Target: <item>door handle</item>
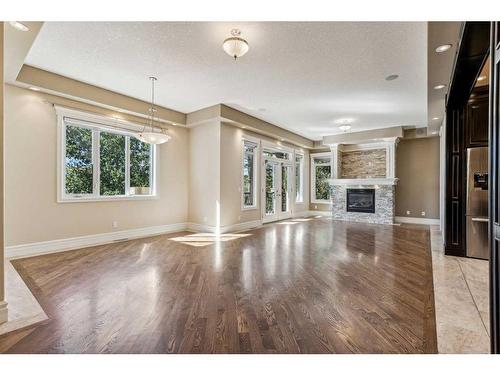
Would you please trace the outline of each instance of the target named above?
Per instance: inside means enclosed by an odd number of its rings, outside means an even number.
[[[475,218],[470,219],[474,222],[489,222],[489,219],[487,218],[482,218],[479,217]]]

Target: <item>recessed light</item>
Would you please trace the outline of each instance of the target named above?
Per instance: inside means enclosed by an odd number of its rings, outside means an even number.
[[[22,23],[17,21],[9,21],[9,24],[14,28],[20,31],[26,32],[29,31],[29,27],[28,27]]]
[[[391,81],[396,79],[400,76],[396,74],[393,74],[388,76],[384,79],[387,81]]]
[[[439,120],[439,117],[433,117],[432,120]]]
[[[347,131],[351,129],[351,126],[349,125],[341,125],[343,126],[339,126],[339,129],[343,131]]]
[[[477,78],[477,81],[482,81],[487,78],[486,77],[486,76],[481,76]]]
[[[434,87],[435,90],[439,90],[444,88],[447,86],[443,84],[440,84],[435,86]]]
[[[40,91],[40,88],[31,86],[32,87],[29,87],[30,90],[35,91]]]
[[[448,50],[452,47],[452,44],[446,44],[438,46],[435,50],[435,52],[440,53],[446,52]]]

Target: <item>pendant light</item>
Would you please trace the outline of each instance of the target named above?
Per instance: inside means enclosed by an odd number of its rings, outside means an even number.
[[[152,144],[160,144],[168,142],[172,138],[168,135],[167,135],[163,129],[155,130],[154,121],[154,117],[156,110],[154,103],[154,89],[155,81],[157,81],[157,77],[148,77],[151,81],[152,86],[151,107],[149,108],[150,116],[149,122],[149,126],[144,126],[142,132],[136,134],[136,138],[145,143]]]
[[[240,29],[232,29],[231,32],[232,37],[225,39],[223,43],[223,49],[225,52],[236,60],[238,58],[246,54],[249,50],[249,46],[246,40],[240,37],[241,33]]]

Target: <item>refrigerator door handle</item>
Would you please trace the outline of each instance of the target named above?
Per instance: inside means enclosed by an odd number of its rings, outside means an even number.
[[[489,222],[489,219],[488,218],[474,217],[470,219],[474,222]]]

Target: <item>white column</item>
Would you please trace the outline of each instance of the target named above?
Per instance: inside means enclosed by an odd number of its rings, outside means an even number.
[[[4,23],[0,21],[0,323],[7,321],[8,316],[7,303],[5,300],[5,274],[4,269],[5,265],[4,252],[4,209],[3,205],[4,199],[4,166],[3,147],[4,141],[3,136],[4,132],[3,113],[3,102],[4,79],[3,75],[4,67],[3,45],[4,39]]]

